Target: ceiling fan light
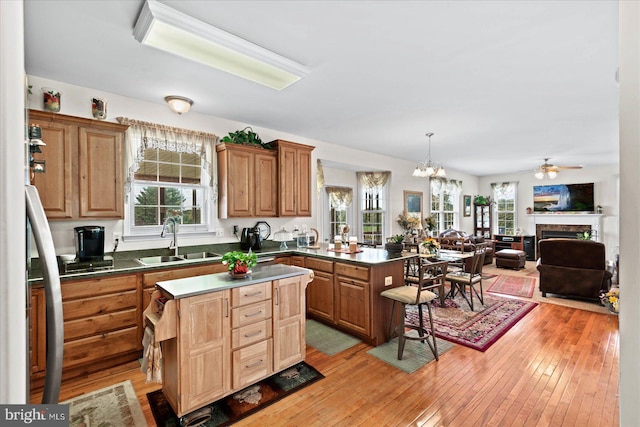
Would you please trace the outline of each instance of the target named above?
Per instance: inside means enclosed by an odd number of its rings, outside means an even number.
[[[555,179],[557,176],[557,172],[552,170],[551,170],[547,172],[548,177],[551,179]]]
[[[540,170],[535,172],[535,177],[540,180],[542,180],[544,177],[544,172]]]

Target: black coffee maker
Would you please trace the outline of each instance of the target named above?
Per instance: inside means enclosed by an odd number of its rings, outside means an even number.
[[[104,256],[104,227],[100,226],[83,226],[74,228],[74,233],[76,252],[76,258],[81,261],[91,261],[102,260]]]

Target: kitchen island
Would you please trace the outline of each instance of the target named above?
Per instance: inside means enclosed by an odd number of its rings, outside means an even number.
[[[305,287],[313,277],[313,272],[303,268],[277,264],[254,268],[253,273],[245,278],[234,279],[227,273],[222,273],[158,282],[145,313],[145,323],[154,330],[155,341],[160,343],[162,352],[163,393],[175,412],[180,417],[296,364],[305,358]]]

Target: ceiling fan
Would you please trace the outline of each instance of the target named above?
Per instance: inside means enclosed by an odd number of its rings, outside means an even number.
[[[549,163],[550,158],[545,158],[544,163],[537,168],[534,172],[536,179],[542,179],[546,176],[551,179],[555,178],[560,170],[567,169],[580,169],[583,167],[579,165],[571,166],[564,166],[554,165]]]

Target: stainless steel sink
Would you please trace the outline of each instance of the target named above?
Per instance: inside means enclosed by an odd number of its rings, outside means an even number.
[[[175,263],[184,262],[185,260],[184,258],[176,256],[152,256],[148,257],[143,257],[136,260],[143,265],[153,265],[171,263]]]
[[[189,253],[182,255],[182,257],[188,260],[195,259],[203,259],[208,258],[223,257],[220,254],[211,252],[195,252],[193,253]]]

